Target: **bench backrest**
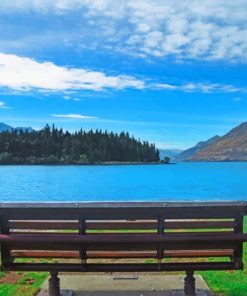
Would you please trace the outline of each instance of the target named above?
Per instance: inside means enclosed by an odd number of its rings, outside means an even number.
[[[243,243],[234,241],[221,241],[221,237],[243,232],[243,222],[246,206],[245,202],[227,202],[223,203],[82,203],[10,204],[0,204],[1,233],[18,238],[13,244],[1,244],[1,254],[2,266],[4,270],[26,270],[93,271],[133,271],[187,270],[242,269],[242,263]],[[78,237],[91,240],[84,244],[76,242]],[[156,237],[169,240],[161,242],[157,241]],[[201,238],[195,242],[196,237]],[[26,238],[22,243],[21,238]]]

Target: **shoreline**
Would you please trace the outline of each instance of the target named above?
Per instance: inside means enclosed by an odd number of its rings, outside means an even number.
[[[28,166],[26,165],[34,166],[38,166],[42,165],[47,166],[105,166],[124,165],[168,165],[173,165],[177,163],[173,163],[155,162],[117,162],[113,161],[111,162],[104,162],[84,163],[0,163],[0,166]]]

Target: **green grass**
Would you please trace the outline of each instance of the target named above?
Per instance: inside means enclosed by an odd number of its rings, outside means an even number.
[[[16,292],[18,287],[16,286],[18,285],[5,284],[1,284],[0,287],[0,296],[13,296],[17,294],[17,292]]]
[[[10,284],[0,284],[0,296],[34,296],[39,291],[40,287],[45,280],[47,278],[48,274],[43,272],[39,273],[35,273],[29,272],[27,273],[18,273],[22,276],[21,277],[16,283]]]
[[[243,258],[244,266],[244,271],[239,270],[235,271],[213,271],[201,272],[198,274],[201,274],[209,286],[215,293],[216,296],[247,296],[247,244],[244,244]],[[244,232],[247,233],[247,217],[245,217],[244,226]]]
[[[211,289],[215,292],[215,295],[220,296],[246,296],[247,294],[247,276],[246,272],[240,271],[235,271],[231,272],[227,271],[216,271],[212,272],[206,272],[200,273],[208,284]]]
[[[39,290],[41,285],[45,281],[48,276],[48,273],[44,272],[37,273],[33,272],[17,272],[18,277],[14,283],[6,283],[0,284],[0,296],[32,296],[36,295]],[[12,274],[14,273],[6,272],[0,272],[0,277],[4,282],[4,277]],[[19,263],[26,262],[26,259],[17,259],[16,261]]]

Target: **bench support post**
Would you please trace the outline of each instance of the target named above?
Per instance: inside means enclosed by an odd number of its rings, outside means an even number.
[[[49,296],[60,296],[60,279],[58,277],[58,272],[56,271],[52,271],[50,272],[49,285]]]
[[[187,296],[196,296],[195,285],[195,279],[193,275],[194,273],[194,271],[186,271],[186,276],[184,280],[184,295]]]

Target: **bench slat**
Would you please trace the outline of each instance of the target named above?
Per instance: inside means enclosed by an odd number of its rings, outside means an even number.
[[[193,233],[185,234],[187,233],[175,234],[168,234],[159,235],[151,233],[149,234],[135,234],[121,233],[103,234],[105,235],[99,234],[82,235],[74,234],[67,234],[55,235],[43,233],[41,234],[33,235],[24,235],[12,234],[8,235],[0,234],[0,242],[5,244],[26,243],[39,243],[43,244],[56,243],[62,243],[85,244],[108,244],[113,243],[117,244],[140,243],[151,243],[188,242],[192,242],[196,243],[201,242],[243,242],[247,241],[247,234],[239,233],[232,233],[228,234],[218,233],[207,233],[201,234]]]
[[[188,243],[179,243],[175,242],[173,243],[166,243],[165,246],[167,250],[196,250],[201,249],[199,250],[231,249],[235,249],[240,243],[227,242],[217,243],[207,243],[203,242],[195,244],[194,242]],[[94,244],[86,247],[87,251],[123,251],[121,250],[130,251],[147,251],[145,250],[152,251],[156,251],[157,253],[158,248],[157,244],[148,243],[148,244],[144,243],[140,244],[136,243],[132,243],[130,244],[121,245],[119,244],[104,244],[100,245]],[[56,250],[71,251],[76,251],[80,250],[81,246],[73,244],[61,244],[57,243],[43,244],[32,244],[14,244],[13,249],[21,250],[25,249],[26,250],[45,250],[49,251],[51,250],[58,251]]]
[[[145,221],[96,221],[86,222],[86,230],[110,230],[129,229],[142,230],[157,229],[157,221],[143,220]],[[18,229],[55,230],[64,230],[68,229],[73,230],[79,230],[79,221],[50,221],[10,221],[8,226],[12,229]],[[165,221],[165,228],[170,229],[192,229],[225,228],[234,228],[234,221],[211,220],[189,221],[184,221]]]
[[[9,221],[9,225],[10,229],[14,229],[18,230],[19,229],[23,229],[50,230],[64,230],[68,229],[73,230],[78,230],[79,228],[79,222],[77,221],[35,221],[31,220],[33,221]]]
[[[54,236],[45,234],[33,235],[0,235],[0,242],[9,245],[13,248],[17,249],[36,250],[63,250],[67,251],[80,249],[82,246],[86,247],[88,251],[118,251],[123,250],[130,251],[143,250],[156,251],[160,246],[167,250],[196,250],[200,249],[204,250],[211,249],[236,249],[242,242],[247,240],[247,234],[201,234],[199,235],[194,233],[189,235],[181,234],[166,234],[162,235],[152,234],[130,234],[132,235],[124,234],[98,235],[93,234],[82,236],[71,234],[67,235],[63,234]]]
[[[150,272],[165,271],[170,271],[199,270],[231,270],[238,269],[234,263],[235,262],[201,262],[199,263],[169,263],[151,264],[147,263],[129,264],[121,264],[123,263],[115,264],[73,264],[53,263],[49,264],[43,263],[18,263],[10,264],[3,266],[3,270],[6,271],[10,270],[15,271],[57,271],[64,272],[68,271],[81,272],[121,272],[132,271],[139,272],[146,271]]]
[[[46,231],[34,231],[36,232],[25,230],[27,231],[10,231],[10,234],[17,235],[27,235],[31,236],[33,235],[37,236],[39,235],[56,236],[60,237],[64,235],[64,232]],[[83,236],[89,236],[94,235],[103,236],[107,235],[111,236],[117,234],[126,234],[130,235],[143,234],[141,235],[157,234],[154,232],[136,232],[138,231],[133,232],[132,233],[130,229],[128,232],[119,232],[116,231],[112,232],[98,232],[96,231],[83,234]],[[204,232],[202,230],[202,232],[198,230],[198,231],[189,232],[189,231],[184,232],[180,231],[170,231],[166,234],[181,235],[188,234],[192,235],[197,234],[197,235],[212,234],[226,234],[224,235],[230,234],[234,234],[234,231],[230,231],[226,230],[222,231],[214,231],[208,232],[210,231]],[[66,236],[73,235],[79,235],[79,233],[75,232],[66,232]]]
[[[212,221],[208,221],[204,220],[206,221],[183,221],[165,222],[165,227],[169,229],[212,229],[228,228],[233,228],[235,224],[234,221],[216,221],[218,220]]]
[[[181,251],[167,251],[163,252],[163,258],[186,258],[207,257],[205,258],[212,257],[226,257],[233,256],[233,250],[200,250],[196,251],[190,250],[185,250]],[[10,255],[14,258],[80,258],[79,251],[37,251],[13,250]],[[110,252],[88,251],[87,254],[87,258],[131,258],[157,258],[157,252],[153,251],[145,251],[147,252],[139,251],[135,251],[130,252],[126,251]]]

